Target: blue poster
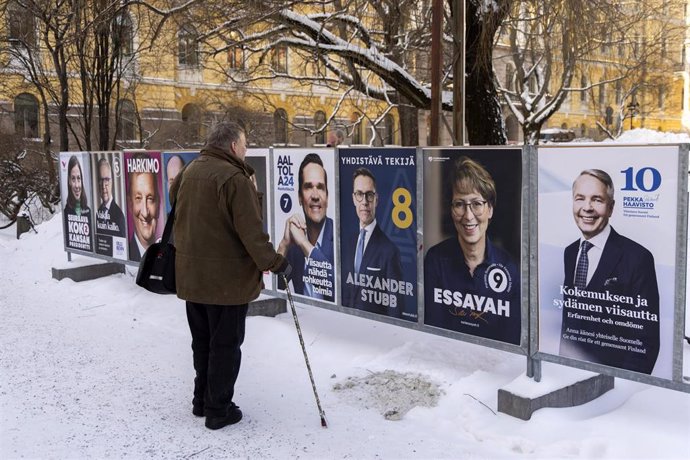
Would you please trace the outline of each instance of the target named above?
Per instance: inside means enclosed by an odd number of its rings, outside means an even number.
[[[519,269],[521,257],[521,231],[522,149],[424,149],[424,324],[517,345],[521,337],[521,278]]]
[[[364,149],[341,149],[339,164],[340,190],[340,228],[342,305],[381,315],[413,321],[417,320],[416,163],[416,148],[368,148]]]

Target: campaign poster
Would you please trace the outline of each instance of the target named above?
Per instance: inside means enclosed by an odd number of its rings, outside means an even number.
[[[522,166],[522,149],[427,149],[423,150],[424,200],[424,324],[431,326],[516,345],[520,344],[522,322],[521,293],[521,278]]]
[[[539,301],[539,351],[555,355],[671,379],[673,336],[679,150],[677,146],[583,146],[575,148],[558,147],[538,149],[538,267]]]
[[[161,153],[163,165],[163,191],[165,203],[166,214],[166,221],[172,207],[172,204],[170,200],[170,188],[174,180],[182,169],[191,161],[198,157],[199,153],[198,151],[172,151]]]
[[[126,193],[127,199],[127,219],[129,260],[138,262],[148,247],[161,238],[163,232],[165,220],[162,180],[162,161],[160,151],[124,151]]]
[[[417,295],[416,148],[370,148],[366,149],[341,149],[339,160],[340,194],[340,245],[341,251],[340,282],[343,306],[391,317],[417,321]]]
[[[268,174],[269,170],[269,153],[268,149],[255,149],[248,149],[244,160],[254,169],[255,173],[252,179],[255,183],[262,207],[262,212],[263,230],[271,237],[271,223],[270,214],[268,208],[272,202],[269,186]],[[264,289],[273,290],[273,277],[270,271],[263,272]]]
[[[96,254],[123,260],[127,260],[127,229],[125,215],[125,190],[123,157],[121,152],[97,152],[91,153],[92,169],[92,181],[95,185],[93,192],[92,199],[96,206],[94,241]]]
[[[94,227],[92,195],[91,164],[89,152],[60,152],[60,175],[61,201],[63,212],[63,235],[66,250],[76,250],[86,252],[93,252],[93,233]]]
[[[334,235],[336,230],[335,161],[333,149],[277,149],[273,149],[275,223],[274,228],[274,241],[280,253],[286,256],[292,267],[291,281],[292,291],[297,295],[334,303],[336,299],[336,268]],[[283,280],[278,278],[278,289],[285,289]]]

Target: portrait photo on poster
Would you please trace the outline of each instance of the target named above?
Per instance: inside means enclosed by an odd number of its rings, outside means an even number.
[[[516,345],[520,344],[522,320],[520,262],[521,258],[522,186],[522,149],[424,149],[424,323],[428,325]]]
[[[274,241],[277,246],[277,251],[286,257],[292,266],[291,283],[293,292],[297,295],[330,302],[336,302],[336,270],[334,232],[335,234],[335,201],[333,196],[335,171],[335,163],[332,149],[274,149],[273,153],[275,210]],[[278,289],[286,289],[282,280],[278,279]]]
[[[161,152],[162,161],[164,166],[162,170],[163,174],[163,194],[165,202],[166,216],[170,213],[172,205],[169,194],[172,183],[183,168],[196,158],[198,157],[199,153],[198,151],[176,151],[172,152]]]
[[[95,236],[95,252],[100,255],[123,260],[127,260],[127,228],[124,208],[126,210],[123,156],[121,152],[93,152],[91,156],[93,166],[92,171],[92,178],[94,185],[93,201],[97,207],[96,213]]]
[[[138,262],[148,247],[161,238],[165,221],[162,184],[162,165],[160,152],[144,151],[131,152],[125,151],[124,156],[125,161],[128,231],[129,260]]]
[[[274,238],[271,231],[272,226],[271,215],[269,211],[269,207],[272,201],[272,195],[268,189],[269,153],[268,149],[257,148],[247,149],[245,160],[254,170],[254,174],[251,179],[255,184],[262,208],[262,218],[264,231],[268,234],[270,238]],[[263,272],[264,289],[273,290],[273,277],[270,271]]]
[[[417,318],[417,293],[416,154],[416,148],[385,149],[378,148],[364,149],[354,148],[341,151],[339,166],[340,188],[340,239],[342,306],[414,322]]]
[[[63,233],[65,240],[65,249],[70,249],[87,252],[93,252],[93,204],[91,198],[92,187],[91,176],[91,167],[90,154],[83,152],[62,152],[60,156],[61,194],[61,200],[63,212]]]
[[[627,146],[623,147],[594,147],[575,151],[555,148],[540,149],[538,156],[538,207],[539,351],[664,378],[671,378],[675,274],[675,252],[678,187],[678,148],[671,146]]]

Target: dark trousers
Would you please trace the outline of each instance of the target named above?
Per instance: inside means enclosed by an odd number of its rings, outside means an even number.
[[[186,301],[187,316],[192,338],[193,362],[196,373],[194,390],[193,405],[197,407],[204,407],[204,415],[214,417],[225,416],[232,403],[235,383],[239,373],[241,361],[241,346],[244,340],[248,305],[218,305],[202,304]]]

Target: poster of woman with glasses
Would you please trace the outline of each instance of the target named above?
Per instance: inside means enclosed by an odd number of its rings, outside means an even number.
[[[341,149],[339,158],[341,247],[341,281],[343,306],[391,317],[413,321],[417,320],[416,193],[416,150],[412,148],[383,149],[379,148]]]
[[[520,253],[522,159],[520,149],[501,149],[445,150],[424,149],[424,247],[426,251],[424,262],[424,323],[428,325],[512,344],[519,344],[521,335],[521,283],[519,267]]]

